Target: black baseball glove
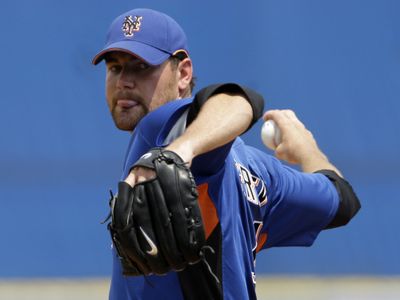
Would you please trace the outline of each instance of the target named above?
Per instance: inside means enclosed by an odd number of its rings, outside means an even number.
[[[114,245],[121,261],[124,275],[133,276],[153,274],[164,274],[172,270],[179,271],[183,269],[189,264],[198,263],[203,257],[202,249],[205,244],[205,233],[198,200],[198,194],[193,176],[184,162],[176,153],[158,148],[153,148],[139,159],[133,167],[145,167],[155,170],[156,178],[136,184],[133,188],[125,182],[120,182],[118,188],[118,195],[111,200],[111,214],[112,220],[108,225]]]

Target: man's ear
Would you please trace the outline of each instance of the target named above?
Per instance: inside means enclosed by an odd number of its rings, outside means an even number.
[[[179,93],[182,98],[190,96],[191,92],[190,87],[190,83],[192,79],[193,75],[193,67],[192,62],[189,58],[185,58],[179,63],[178,68],[178,85]]]

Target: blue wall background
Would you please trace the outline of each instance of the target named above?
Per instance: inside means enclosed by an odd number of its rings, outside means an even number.
[[[111,267],[109,234],[100,222],[108,213],[108,190],[116,185],[129,135],[114,129],[104,98],[104,66],[94,67],[90,65],[91,58],[103,45],[106,30],[114,17],[133,7],[148,7],[164,11],[178,20],[187,32],[199,87],[215,82],[237,81],[256,89],[264,95],[267,108],[292,108],[314,134],[320,146],[352,183],[362,201],[363,209],[348,227],[323,233],[312,248],[271,249],[258,256],[258,272],[270,274],[343,274],[400,275],[400,250],[399,227],[400,112],[400,2],[395,0],[348,0],[210,1],[111,1],[99,0],[93,1],[7,0],[0,3],[0,52],[2,58],[0,76],[1,93],[0,142],[0,228],[1,232],[0,277],[105,276],[109,275]],[[259,123],[244,137],[248,142],[261,148]]]

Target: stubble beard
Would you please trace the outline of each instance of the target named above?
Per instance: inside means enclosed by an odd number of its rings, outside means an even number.
[[[159,91],[155,96],[154,94],[149,107],[145,105],[143,99],[135,106],[131,108],[127,109],[122,108],[116,105],[112,109],[111,113],[115,124],[118,129],[126,131],[133,131],[141,119],[145,116],[150,112],[159,107],[165,104],[174,100],[178,99],[179,95],[177,87],[177,81],[172,79],[173,80],[168,81],[165,87]]]
[[[121,130],[128,131],[133,131],[133,130],[139,122],[149,111],[143,104],[139,104],[134,107],[129,109],[118,107],[120,106],[114,106],[111,113],[116,127]]]

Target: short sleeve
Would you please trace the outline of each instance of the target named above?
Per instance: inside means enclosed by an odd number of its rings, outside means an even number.
[[[339,202],[339,197],[336,188],[327,177],[321,174],[315,174],[301,172],[285,165],[276,158],[263,152],[251,147],[247,147],[247,156],[252,174],[264,182],[266,190],[266,200],[259,208],[255,217],[262,222],[262,226],[261,233],[268,238],[261,248],[266,248],[282,246],[310,246],[314,241],[318,235],[331,221],[334,217],[337,211]]]
[[[270,170],[271,177],[269,206],[265,211],[264,220],[264,230],[268,236],[266,247],[283,246],[311,246],[321,230],[323,230],[331,221],[335,215],[338,208],[339,200],[337,191],[332,183],[323,174],[313,174],[300,172],[296,170],[281,164],[279,161],[275,160],[272,170]]]
[[[192,104],[189,111],[187,119],[187,123],[189,124],[195,119],[201,108],[208,99],[212,96],[219,93],[230,93],[235,94],[235,93],[243,95],[248,101],[252,108],[253,112],[253,117],[252,121],[247,130],[249,130],[258,120],[262,115],[264,107],[264,100],[262,96],[253,90],[244,86],[238,84],[232,83],[227,83],[223,84],[216,84],[210,85],[204,88],[197,92],[195,96]]]

